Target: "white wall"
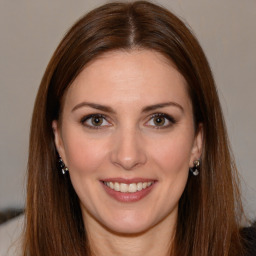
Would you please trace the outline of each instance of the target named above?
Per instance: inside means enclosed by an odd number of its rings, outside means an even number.
[[[20,207],[24,205],[25,178],[30,120],[35,96],[43,73],[51,55],[62,37],[67,30],[78,18],[89,10],[106,1],[100,0],[46,0],[42,1],[16,0],[0,0],[0,142],[0,209],[11,207]],[[256,173],[256,113],[256,75],[256,0],[250,0],[175,0],[171,1],[165,0],[159,0],[154,2],[159,3],[173,11],[187,21],[201,43],[210,62],[218,87],[234,151],[239,169],[244,180],[243,184],[244,198],[248,214],[256,218],[256,199],[255,195]]]

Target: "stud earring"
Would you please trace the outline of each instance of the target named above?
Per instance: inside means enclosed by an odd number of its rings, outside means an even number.
[[[59,161],[58,159],[59,165],[63,175],[65,175],[67,171],[68,173],[69,170],[65,165],[61,157],[59,155]]]
[[[195,176],[197,176],[199,174],[199,170],[200,162],[199,160],[195,160],[193,164],[195,165],[191,168],[189,168],[190,172]]]

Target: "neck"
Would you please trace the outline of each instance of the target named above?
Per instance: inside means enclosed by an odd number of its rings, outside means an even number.
[[[174,221],[168,220],[168,216],[165,220],[146,231],[141,233],[135,234],[123,234],[115,233],[111,231],[104,227],[95,220],[90,220],[90,224],[86,226],[87,233],[92,256],[109,256],[116,255],[129,256],[133,255],[144,256],[170,256],[175,227]]]

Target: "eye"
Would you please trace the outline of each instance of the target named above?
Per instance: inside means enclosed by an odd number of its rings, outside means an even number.
[[[111,125],[103,115],[99,114],[94,114],[92,115],[87,116],[83,118],[82,117],[81,123],[86,126],[93,129],[96,129]]]
[[[153,114],[150,119],[146,124],[147,126],[151,126],[155,128],[165,128],[169,127],[176,122],[174,118],[166,114],[162,113],[155,113],[157,114]]]

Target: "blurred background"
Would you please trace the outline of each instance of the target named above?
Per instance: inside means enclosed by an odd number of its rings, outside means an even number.
[[[24,0],[0,0],[0,138],[0,211],[11,209],[23,209],[25,200],[25,178],[28,153],[28,143],[30,123],[34,101],[39,84],[50,57],[67,30],[78,18],[93,8],[109,1],[95,0],[46,0],[42,1]],[[154,2],[162,5],[172,11],[187,23],[199,40],[207,56],[214,74],[229,132],[231,143],[241,176],[242,182],[243,199],[248,216],[256,219],[256,113],[256,0],[250,0],[159,0]]]

